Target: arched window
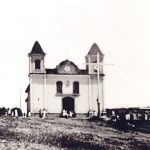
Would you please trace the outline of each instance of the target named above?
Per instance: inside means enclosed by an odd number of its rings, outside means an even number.
[[[61,81],[57,81],[56,83],[56,87],[57,93],[62,93],[62,82]]]
[[[35,69],[41,69],[41,61],[39,60],[35,60]]]
[[[79,82],[75,81],[74,83],[73,81],[73,93],[75,94],[79,94]]]

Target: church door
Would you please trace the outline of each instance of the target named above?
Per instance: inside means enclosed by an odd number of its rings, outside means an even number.
[[[70,97],[64,97],[62,100],[62,108],[63,110],[72,111],[74,112],[74,98]]]

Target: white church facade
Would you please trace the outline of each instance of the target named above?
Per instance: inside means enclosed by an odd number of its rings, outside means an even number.
[[[27,105],[27,112],[31,112],[33,114],[39,113],[39,110],[45,109],[47,113],[52,113],[61,114],[63,110],[71,111],[77,114],[86,114],[91,111],[96,111],[100,115],[104,109],[103,88],[103,80],[104,76],[103,71],[103,66],[99,64],[102,63],[104,55],[100,50],[98,46],[94,43],[85,57],[85,63],[86,69],[79,69],[78,66],[69,60],[65,60],[61,62],[53,69],[45,68],[45,58],[46,54],[42,49],[38,41],[36,41],[31,51],[28,55],[29,59],[29,84],[25,92],[28,94],[26,101]]]

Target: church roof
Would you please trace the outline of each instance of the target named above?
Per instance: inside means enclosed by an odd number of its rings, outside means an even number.
[[[98,52],[100,55],[104,55],[103,54],[96,43],[94,43],[91,47],[89,53],[88,51],[88,55],[97,55]]]
[[[29,101],[29,97],[28,96],[25,100],[25,102],[28,102]]]
[[[48,69],[47,67],[46,72],[46,74],[57,74],[57,69],[56,68],[52,69]]]
[[[47,68],[46,70],[46,74],[60,74],[58,73],[56,68],[52,69]],[[87,75],[88,74],[88,70],[84,69],[80,69],[78,73],[80,75]]]
[[[77,65],[76,65],[71,61],[67,59],[63,61],[59,63],[60,64],[55,67],[57,68],[51,69],[46,69],[46,74],[79,74],[82,75],[80,74],[84,75],[88,74],[87,70],[85,69],[79,69]],[[65,69],[66,66],[69,66],[70,69],[67,71]]]
[[[59,64],[56,68],[57,68],[57,72],[60,73],[64,73],[67,74],[65,73],[70,74],[75,74],[79,73],[79,69],[77,65],[76,65],[71,61],[67,59],[65,60],[60,63]],[[66,72],[65,69],[66,65],[67,66],[69,66],[70,69],[68,70],[71,70]]]
[[[76,67],[77,67],[73,62],[67,59],[59,63],[59,66],[61,66],[65,65],[70,64]]]
[[[29,84],[26,89],[25,92],[28,93],[29,93],[30,89],[30,84]]]
[[[35,41],[35,42],[32,48],[31,53],[32,54],[45,54],[40,45],[38,41]]]

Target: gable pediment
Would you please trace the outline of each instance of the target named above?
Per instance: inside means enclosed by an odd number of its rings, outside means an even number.
[[[80,73],[80,71],[78,67],[72,62],[68,60],[66,60],[62,62],[56,67],[58,75],[59,74],[76,74]]]

